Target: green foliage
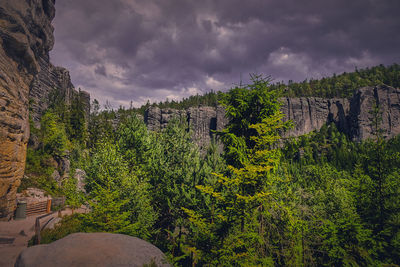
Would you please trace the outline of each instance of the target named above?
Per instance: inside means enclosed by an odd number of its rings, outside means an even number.
[[[56,224],[54,228],[52,229],[44,229],[41,233],[41,244],[48,244],[60,239],[70,234],[80,232],[88,232],[88,229],[85,229],[82,222],[82,215],[80,214],[73,214],[75,215],[67,216],[63,217],[63,218],[60,223]]]
[[[111,109],[107,108],[100,112],[100,106],[96,98],[92,103],[91,108],[91,112],[89,120],[88,130],[89,134],[88,147],[90,148],[94,148],[98,142],[105,140],[111,141],[115,139],[114,132],[115,128],[112,121],[117,119],[117,113]]]
[[[352,185],[351,175],[344,171],[340,172],[327,163],[320,165],[310,165],[306,166],[301,169],[301,175],[293,175],[292,185],[292,189],[295,193],[296,199],[294,202],[302,226],[301,231],[303,258],[305,265],[312,264],[315,260],[318,265],[365,265],[370,262],[370,259],[367,248],[371,239],[371,232],[365,228],[359,216],[356,211],[355,203],[351,189]]]
[[[279,91],[275,90],[270,90],[269,85],[270,79],[257,75],[252,75],[251,79],[253,83],[242,87],[235,87],[222,97],[221,103],[226,109],[226,115],[229,119],[229,122],[225,129],[218,133],[226,148],[225,155],[228,164],[238,167],[242,166],[246,160],[246,149],[252,149],[256,143],[251,137],[256,135],[258,131],[250,126],[261,122],[268,117],[279,113],[280,103],[278,100]]]
[[[178,120],[172,120],[164,130],[160,133],[153,133],[150,152],[148,155],[148,166],[146,167],[153,190],[153,206],[157,208],[159,218],[156,225],[158,229],[163,229],[159,234],[161,240],[169,242],[159,244],[160,247],[169,247],[175,256],[176,247],[180,247],[177,238],[182,236],[183,218],[184,214],[180,207],[201,207],[202,204],[194,185],[203,183],[206,176],[204,172],[201,168],[201,161],[200,154],[196,145],[192,142],[191,133],[187,131],[186,125]],[[176,230],[177,236],[171,234]]]
[[[86,115],[84,110],[85,106],[82,100],[80,90],[78,96],[74,97],[71,104],[69,108],[69,123],[67,123],[71,126],[67,128],[69,129],[68,135],[70,140],[74,140],[82,145],[87,141],[88,134],[87,129]]]
[[[92,155],[86,169],[87,177],[87,187],[89,194],[89,201],[92,211],[85,215],[85,225],[94,231],[115,232],[139,236],[146,239],[151,233],[151,228],[156,217],[152,208],[149,204],[148,186],[146,182],[139,179],[136,174],[130,171],[127,164],[118,150],[118,146],[107,142],[98,144],[97,148]]]
[[[50,111],[48,111],[42,116],[41,121],[41,137],[43,145],[43,151],[55,157],[61,157],[65,155],[65,152],[68,148],[68,141],[67,137],[63,123],[59,121],[56,115]]]
[[[345,72],[339,75],[335,75],[317,80],[316,79],[304,80],[303,82],[295,83],[291,81],[287,84],[280,82],[276,83],[271,87],[275,88],[285,89],[285,96],[295,97],[308,96],[312,96],[330,98],[337,97],[348,98],[352,96],[355,90],[361,87],[370,86],[374,86],[384,84],[397,88],[400,87],[400,65],[395,64],[388,66],[381,65],[370,68],[362,69],[357,69],[353,72],[347,73]]]
[[[360,160],[360,151],[361,149],[359,145],[353,142],[343,133],[339,132],[334,123],[328,125],[324,125],[319,131],[314,131],[299,137],[286,139],[284,145],[282,153],[285,159],[295,164],[300,163],[301,165],[314,164],[324,164],[329,162],[338,168],[341,169],[351,170],[355,164]]]
[[[400,264],[400,169],[400,136],[387,141],[381,137],[379,106],[372,111],[372,125],[375,135],[372,140],[356,143],[338,130],[334,124],[326,125],[319,130],[300,137],[282,140],[280,136],[291,123],[283,123],[278,99],[279,95],[299,96],[348,97],[360,86],[383,84],[398,86],[399,67],[395,64],[388,67],[380,66],[327,78],[296,83],[269,85],[269,79],[253,74],[251,84],[237,87],[224,94],[213,92],[204,96],[194,96],[180,102],[170,101],[159,103],[158,107],[186,108],[190,106],[223,104],[226,108],[229,123],[226,129],[218,133],[218,140],[224,142],[224,155],[220,154],[221,147],[214,139],[207,151],[200,153],[192,138],[192,133],[186,121],[172,120],[165,129],[158,132],[149,132],[138,114],[143,113],[150,103],[138,109],[100,110],[98,102],[94,101],[88,127],[89,138],[84,137],[79,105],[67,111],[61,106],[52,108],[44,121],[46,125],[40,132],[46,142],[41,150],[35,151],[28,149],[27,171],[40,173],[44,171],[50,175],[53,170],[51,158],[62,156],[62,148],[67,147],[71,152],[72,165],[83,167],[87,174],[87,197],[75,193],[76,181],[70,177],[63,185],[69,204],[75,207],[86,201],[92,209],[90,213],[66,218],[62,223],[63,227],[45,231],[45,240],[55,240],[75,231],[103,231],[129,234],[148,240],[164,251],[176,266],[375,266]]]
[[[226,106],[229,122],[227,128],[220,134],[225,145],[227,160],[229,164],[227,174],[217,174],[217,183],[210,185],[200,185],[196,186],[202,193],[213,198],[215,203],[212,208],[211,213],[202,214],[192,209],[183,208],[189,217],[193,234],[200,237],[201,243],[192,243],[192,250],[196,252],[198,258],[204,262],[214,259],[212,264],[247,265],[255,266],[274,262],[274,249],[267,244],[265,230],[267,218],[271,218],[269,211],[275,210],[281,213],[286,213],[286,209],[277,203],[274,185],[280,181],[273,171],[280,159],[280,151],[276,146],[280,131],[287,127],[289,123],[283,123],[276,92],[269,90],[268,85],[269,80],[258,76],[252,76],[253,83],[243,88],[235,88],[227,94],[222,103]]]
[[[61,190],[58,186],[55,180],[51,178],[51,174],[54,172],[55,168],[52,163],[54,161],[51,155],[49,155],[40,150],[35,150],[29,147],[27,148],[26,165],[25,174],[27,175],[21,180],[21,184],[17,191],[21,192],[30,187],[40,188],[46,191],[50,195],[54,196],[63,194]]]
[[[63,192],[66,197],[66,204],[72,208],[80,208],[83,203],[84,205],[85,197],[83,193],[84,192],[77,192],[77,181],[73,176],[71,177],[70,177],[64,182],[63,187]]]
[[[83,101],[80,88],[78,94],[74,93],[71,97],[71,103],[67,104],[64,95],[60,94],[60,91],[55,87],[54,90],[50,92],[49,97],[49,106],[48,110],[57,116],[59,121],[64,124],[64,126],[68,139],[72,141],[73,140],[83,146],[87,140],[88,135],[87,130],[87,124],[84,104]]]

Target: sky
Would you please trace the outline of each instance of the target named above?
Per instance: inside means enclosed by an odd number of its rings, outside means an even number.
[[[300,81],[311,78],[319,78],[374,65],[400,63],[400,0],[179,0],[56,0],[56,17],[53,22],[56,42],[50,54],[52,63],[69,69],[74,87],[87,91],[103,105],[107,101],[114,107],[134,105],[138,107],[148,101],[157,102],[167,99],[176,100],[196,94],[202,94],[211,90],[227,90],[241,82],[246,83],[251,73],[269,75],[276,81]]]

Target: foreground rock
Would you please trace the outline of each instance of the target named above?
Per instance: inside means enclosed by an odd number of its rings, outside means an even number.
[[[136,266],[141,267],[146,264],[148,265],[153,262],[158,266],[170,266],[165,260],[165,256],[158,248],[143,240],[133,237],[125,235],[104,233],[79,233],[73,234],[47,245],[40,245],[28,248],[23,251],[18,258],[15,264],[16,267],[29,266],[33,267],[38,266],[55,266],[59,267],[68,266]]]

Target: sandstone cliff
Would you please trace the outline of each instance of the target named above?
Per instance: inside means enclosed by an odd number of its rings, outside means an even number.
[[[356,141],[360,141],[371,137],[373,130],[371,126],[372,116],[371,112],[373,109],[374,105],[379,105],[382,117],[381,128],[385,137],[389,138],[400,134],[400,89],[396,89],[388,86],[383,85],[376,87],[367,87],[357,90],[351,99],[327,99],[312,97],[290,98],[282,98],[282,111],[285,115],[285,120],[292,120],[295,126],[284,136],[298,136],[306,134],[314,130],[319,130],[325,123],[335,123],[339,130],[347,134],[351,138]],[[213,131],[223,129],[227,122],[224,109],[221,107],[216,108],[210,107],[206,107],[190,108],[186,110],[164,109],[160,109],[156,107],[150,107],[145,114],[145,121],[150,130],[156,130],[164,128],[168,122],[172,117],[176,116],[183,120],[188,122],[188,126],[192,127],[195,141],[201,147],[207,146],[210,142]]]
[[[9,218],[15,205],[15,197],[16,191],[24,172],[27,142],[29,137],[28,106],[29,88],[34,77],[40,70],[38,59],[48,54],[54,44],[53,29],[51,22],[55,15],[54,0],[34,0],[30,1],[20,0],[2,0],[0,10],[0,218]]]
[[[364,140],[371,137],[373,131],[372,122],[373,116],[371,113],[375,105],[379,105],[379,111],[381,119],[380,128],[383,132],[383,137],[390,138],[400,134],[400,89],[396,89],[392,87],[383,85],[378,87],[366,87],[358,90],[350,101],[350,107],[348,123],[350,125],[348,134],[356,141]]]
[[[225,111],[223,107],[192,107],[186,110],[166,109],[161,109],[157,107],[150,107],[145,113],[144,120],[148,127],[148,129],[153,131],[162,129],[166,127],[168,123],[172,118],[176,117],[183,121],[187,122],[193,131],[193,138],[200,148],[205,148],[210,144],[214,130],[222,130],[227,123],[227,119],[225,117]]]
[[[55,67],[49,60],[48,54],[38,58],[38,63],[40,67],[40,71],[35,77],[30,87],[29,98],[30,106],[29,104],[30,114],[36,128],[40,128],[40,121],[41,117],[47,109],[50,104],[52,95],[57,94],[57,97],[61,99],[66,105],[70,105],[74,98],[81,98],[81,102],[84,106],[85,113],[87,118],[89,117],[90,103],[90,95],[84,91],[77,91],[71,81],[69,71],[62,67]]]
[[[29,138],[29,114],[37,127],[40,127],[39,120],[49,105],[50,94],[55,91],[68,106],[74,98],[79,97],[84,106],[87,118],[89,114],[90,98],[88,93],[81,91],[76,91],[70,80],[69,72],[65,69],[60,67],[54,67],[49,60],[49,52],[54,45],[53,29],[51,22],[55,15],[54,0],[2,0],[0,8],[0,219],[6,219],[10,217],[15,205],[15,196],[16,190],[24,173],[27,142]]]

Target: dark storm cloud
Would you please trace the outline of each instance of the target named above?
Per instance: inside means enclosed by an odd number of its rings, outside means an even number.
[[[283,0],[279,1],[255,0],[205,0],[201,1],[179,0],[65,0],[57,1],[55,25],[56,44],[52,56],[53,61],[70,69],[73,82],[103,102],[107,99],[113,103],[127,105],[131,100],[138,105],[148,100],[160,100],[166,98],[179,98],[213,89],[227,89],[252,72],[265,73],[279,80],[315,78],[367,66],[400,62],[400,20],[398,15],[400,0],[311,0],[305,1]]]

